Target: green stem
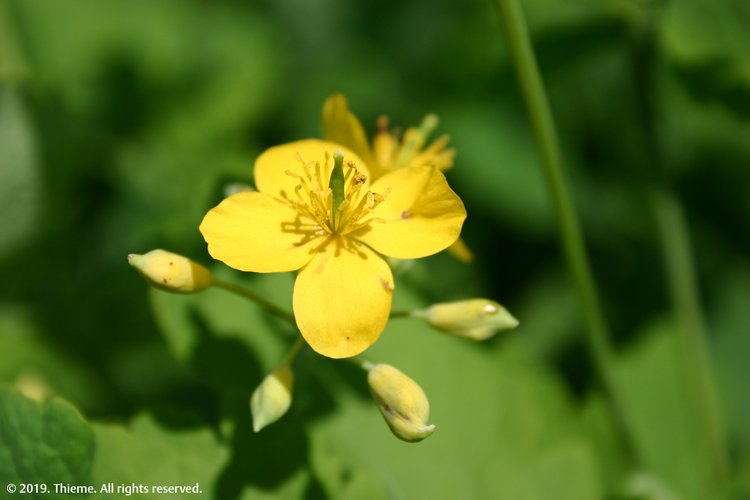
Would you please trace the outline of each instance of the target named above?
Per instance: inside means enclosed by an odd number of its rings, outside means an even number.
[[[391,319],[398,318],[407,318],[412,316],[413,311],[391,311],[390,316]]]
[[[683,375],[691,392],[692,413],[698,417],[703,433],[703,446],[713,466],[713,475],[720,482],[728,476],[729,459],[726,444],[726,434],[720,408],[720,402],[714,378],[707,344],[705,324],[693,264],[693,258],[684,213],[679,203],[670,192],[662,189],[653,193],[652,201],[656,215],[660,239],[670,292],[678,324],[677,333],[680,352],[684,367]]]
[[[349,362],[367,372],[369,372],[376,364],[359,356],[355,356],[344,359]]]
[[[615,356],[607,326],[602,312],[582,236],[563,170],[561,150],[546,93],[542,82],[521,8],[517,0],[496,0],[509,48],[531,123],[543,170],[552,200],[565,256],[581,306],[587,332],[587,341],[594,364],[605,390],[611,410],[620,426],[624,446],[632,459],[634,454],[633,439],[626,421],[625,399],[613,369]]]
[[[301,350],[306,344],[303,338],[298,335],[294,343],[287,354],[282,364],[291,365],[298,355]]]
[[[634,83],[643,136],[644,156],[640,162],[650,173],[652,187],[647,190],[655,220],[666,272],[668,287],[677,323],[676,336],[682,376],[686,382],[691,410],[698,432],[696,438],[713,476],[719,483],[728,478],[730,461],[720,401],[712,369],[703,314],[694,267],[688,228],[682,206],[669,187],[668,164],[663,151],[660,130],[657,126],[659,109],[654,97],[657,89],[656,72],[660,59],[655,24],[658,18],[655,13],[651,13],[634,25],[631,37]]]
[[[293,314],[286,310],[269,301],[260,295],[246,288],[223,280],[213,279],[212,285],[249,299],[259,304],[276,316],[286,320],[296,327],[296,322]]]

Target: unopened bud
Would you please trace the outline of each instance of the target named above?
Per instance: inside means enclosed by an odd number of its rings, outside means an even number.
[[[256,190],[254,187],[246,183],[238,182],[231,182],[223,185],[223,193],[224,197],[229,197],[236,194],[244,192],[255,192]]]
[[[486,299],[471,299],[467,300],[445,303],[437,303],[426,309],[412,312],[411,316],[423,318],[435,328],[453,335],[474,340],[484,340],[489,338],[501,331],[515,328],[520,323],[503,306],[494,301]]]
[[[434,432],[435,426],[426,423],[429,418],[429,402],[424,392],[419,385],[410,378],[394,367],[384,364],[376,364],[369,369],[368,382],[373,396],[384,418],[394,435],[407,442],[417,442],[423,440]]]
[[[155,249],[143,255],[133,254],[128,254],[128,262],[153,286],[167,291],[185,293],[200,291],[211,285],[211,275],[209,270],[186,257],[159,249]]]
[[[291,368],[288,363],[283,363],[266,376],[253,393],[250,400],[250,406],[253,419],[253,430],[257,432],[281,418],[289,409],[292,399],[292,391],[294,376]]]

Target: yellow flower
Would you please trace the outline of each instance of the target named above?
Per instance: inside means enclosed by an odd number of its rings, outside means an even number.
[[[388,321],[394,284],[391,270],[381,255],[399,258],[419,258],[439,252],[454,242],[459,235],[466,213],[460,198],[450,189],[442,173],[435,168],[426,166],[395,171],[371,184],[368,169],[357,155],[332,143],[315,140],[304,140],[271,148],[257,158],[254,171],[258,192],[242,192],[227,198],[205,216],[200,228],[212,256],[238,270],[264,273],[299,270],[293,293],[293,305],[297,326],[310,346],[319,353],[332,358],[356,356],[376,341]],[[333,156],[337,149],[343,151],[343,164],[335,170]],[[337,182],[329,182],[334,170],[344,190],[336,190]]]
[[[420,126],[407,129],[401,140],[390,130],[387,117],[381,116],[378,120],[378,129],[370,145],[363,126],[357,117],[350,111],[345,97],[337,93],[327,98],[324,104],[322,114],[323,131],[325,139],[338,143],[352,150],[365,162],[374,179],[401,168],[432,166],[443,172],[452,167],[456,150],[446,148],[449,141],[449,135],[443,135],[426,147],[429,136],[437,126],[438,120],[434,114],[427,115]],[[463,262],[470,262],[473,258],[473,253],[460,237],[448,249],[453,256]]]
[[[455,150],[445,148],[449,140],[448,134],[442,136],[425,148],[429,135],[437,127],[438,121],[437,117],[431,114],[426,116],[419,128],[412,127],[406,130],[401,140],[390,130],[387,117],[383,116],[378,119],[378,130],[373,138],[371,147],[361,123],[355,115],[350,112],[346,98],[340,94],[334,94],[325,101],[323,108],[323,126],[325,139],[344,145],[360,156],[367,165],[375,180],[391,171],[407,167],[432,166],[443,172],[452,166],[455,155]]]

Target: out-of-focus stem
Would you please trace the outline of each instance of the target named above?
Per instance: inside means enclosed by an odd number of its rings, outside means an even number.
[[[515,69],[526,105],[546,180],[553,204],[565,257],[579,298],[587,332],[587,342],[596,369],[605,390],[612,411],[619,423],[624,445],[632,459],[634,451],[632,438],[626,419],[624,398],[614,371],[614,354],[608,329],[602,312],[579,225],[563,169],[561,152],[556,131],[547,97],[536,61],[522,11],[517,0],[495,0],[501,19]]]
[[[708,349],[704,318],[698,291],[687,227],[682,207],[669,191],[662,189],[652,193],[652,198],[671,297],[677,322],[678,348],[683,362],[682,371],[690,391],[692,413],[697,416],[703,434],[702,445],[714,469],[712,474],[719,483],[728,477],[729,462],[725,429]]]
[[[728,477],[730,462],[726,434],[719,397],[710,359],[705,325],[695,272],[688,227],[682,206],[670,187],[669,178],[657,121],[659,112],[654,96],[657,88],[656,69],[659,57],[655,23],[658,18],[654,12],[649,12],[633,28],[632,36],[634,87],[642,126],[644,154],[641,164],[648,166],[648,172],[643,172],[643,177],[649,177],[652,182],[648,189],[648,196],[654,215],[667,278],[668,288],[677,322],[675,334],[681,363],[680,369],[687,386],[691,413],[695,420],[697,434],[695,438],[707,462],[713,480],[720,484]]]
[[[305,346],[305,341],[301,336],[297,336],[297,337],[294,343],[287,354],[283,362],[283,364],[290,366],[294,361],[303,347]]]
[[[296,322],[293,314],[286,310],[269,301],[260,295],[246,288],[223,280],[213,279],[211,285],[215,286],[251,300],[257,303],[275,315],[290,322],[291,324],[296,326]]]

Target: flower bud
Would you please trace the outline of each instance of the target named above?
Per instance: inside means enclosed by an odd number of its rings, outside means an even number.
[[[470,299],[468,300],[446,303],[437,303],[426,309],[412,312],[412,316],[423,318],[433,327],[450,334],[474,340],[486,340],[498,332],[514,328],[519,324],[518,320],[514,317],[499,303],[486,299]]]
[[[211,275],[208,269],[183,256],[162,250],[157,248],[143,255],[133,254],[128,254],[128,262],[153,286],[167,291],[185,293],[200,291],[211,285]]]
[[[231,182],[224,185],[222,190],[225,198],[243,192],[254,192],[257,190],[249,184],[240,182]]]
[[[376,364],[369,369],[368,382],[373,396],[386,422],[396,437],[408,442],[417,442],[423,440],[434,432],[436,426],[425,424],[429,417],[429,402],[424,392],[417,383],[397,369],[389,365],[383,364]]]
[[[250,400],[250,406],[253,419],[253,430],[257,432],[281,418],[288,410],[291,404],[294,375],[288,363],[283,363],[266,376],[253,393]]]

